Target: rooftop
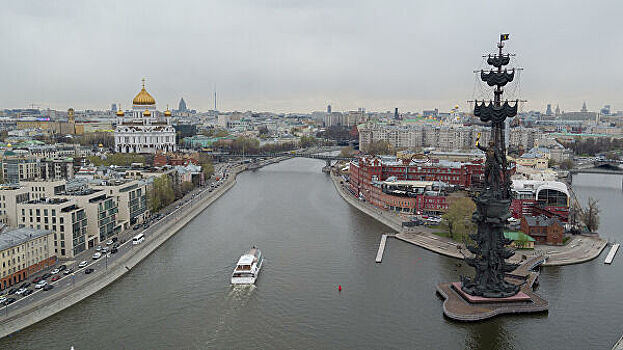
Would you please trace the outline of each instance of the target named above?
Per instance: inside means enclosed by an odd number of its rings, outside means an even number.
[[[9,248],[14,247],[23,243],[46,235],[52,232],[48,230],[41,230],[29,228],[20,228],[9,231],[0,234],[0,250],[4,250]]]

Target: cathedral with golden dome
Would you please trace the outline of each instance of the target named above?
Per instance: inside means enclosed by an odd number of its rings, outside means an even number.
[[[149,94],[145,88],[145,83],[143,78],[142,88],[133,100],[131,110],[125,112],[120,108],[116,114],[117,118],[117,122],[114,134],[115,144],[115,151],[122,153],[141,153],[176,152],[175,130],[171,123],[171,112],[168,110],[162,113],[157,111],[155,99]]]

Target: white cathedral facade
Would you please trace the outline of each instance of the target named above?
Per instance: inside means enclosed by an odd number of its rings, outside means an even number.
[[[143,80],[143,87],[133,100],[133,105],[132,110],[125,112],[121,109],[116,113],[117,117],[117,124],[114,132],[115,146],[115,152],[126,153],[141,153],[176,152],[176,133],[174,128],[171,124],[171,112],[168,110],[163,113],[156,110],[156,105],[155,100],[145,89]]]

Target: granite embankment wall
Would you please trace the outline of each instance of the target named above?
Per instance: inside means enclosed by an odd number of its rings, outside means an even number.
[[[77,303],[104,288],[129,271],[192,220],[211,204],[236,184],[236,175],[245,170],[245,167],[232,169],[232,174],[217,191],[208,194],[193,204],[189,210],[179,213],[168,221],[158,227],[156,231],[148,235],[144,243],[134,247],[135,252],[127,254],[116,261],[110,263],[105,274],[94,274],[92,278],[82,280],[66,290],[50,297],[28,305],[16,311],[7,319],[0,321],[0,338],[4,337],[27,327],[67,308]],[[276,162],[283,159],[270,162]]]

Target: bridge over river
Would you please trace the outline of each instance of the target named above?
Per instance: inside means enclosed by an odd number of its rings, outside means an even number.
[[[580,186],[615,187],[613,188],[623,189],[623,168],[620,167],[620,161],[602,161],[600,162],[595,162],[592,167],[578,168],[570,170],[568,177],[569,182],[574,185]],[[594,178],[591,174],[608,175],[600,177],[599,183],[595,183]]]

